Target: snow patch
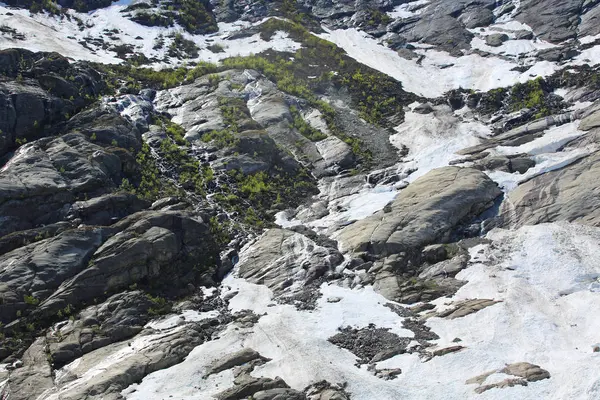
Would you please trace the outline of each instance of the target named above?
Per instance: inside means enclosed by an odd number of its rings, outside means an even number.
[[[471,315],[452,320],[433,317],[425,323],[441,337],[434,344],[438,347],[450,345],[457,336],[467,349],[423,362],[416,354],[403,354],[378,363],[378,368],[402,368],[402,374],[395,380],[387,381],[376,378],[363,367],[355,367],[356,356],[326,341],[342,326],[364,327],[370,323],[389,328],[398,335],[411,337],[412,333],[401,328],[402,318],[383,306],[387,301],[370,288],[355,290],[325,284],[321,288],[323,294],[315,311],[298,311],[292,306],[274,304],[269,289],[229,276],[223,284],[238,292],[231,302],[231,310],[248,309],[265,314],[253,328],[230,327],[217,338],[198,347],[181,364],[150,374],[139,384],[130,387],[122,393],[128,399],[161,399],[170,396],[179,399],[208,398],[232,385],[233,377],[230,370],[204,379],[199,379],[214,360],[245,348],[251,348],[272,360],[254,370],[253,376],[281,377],[293,388],[300,390],[321,378],[336,383],[348,382],[347,389],[355,400],[377,400],[442,398],[449,400],[477,399],[496,400],[515,398],[527,400],[547,399],[551,400],[595,398],[600,397],[600,355],[591,348],[598,340],[600,322],[593,311],[600,307],[600,293],[593,290],[600,274],[600,253],[596,250],[600,237],[600,229],[565,223],[556,223],[521,228],[517,231],[495,230],[487,235],[495,246],[481,245],[471,251],[482,256],[456,277],[467,282],[451,299],[443,298],[433,302],[440,306],[451,301],[478,298],[491,298],[503,301]],[[520,387],[492,390],[480,395],[473,392],[477,385],[466,385],[465,380],[486,372],[503,368],[505,364],[524,361],[539,365],[550,372],[551,378]],[[326,299],[333,296],[342,298],[338,303],[328,303]],[[485,382],[492,382],[501,377],[496,373]]]
[[[401,57],[395,51],[384,46],[363,32],[353,29],[346,30],[334,30],[318,35],[324,39],[329,40],[345,50],[349,56],[362,63],[402,82],[404,89],[419,95],[431,98],[440,96],[452,89],[460,88],[486,91],[500,87],[511,86],[519,82],[525,82],[539,76],[546,76],[554,73],[557,68],[555,64],[545,61],[536,63],[527,71],[523,73],[513,70],[518,65],[514,62],[494,57],[483,57],[477,54],[471,54],[456,58],[446,52],[429,49],[417,49],[417,53],[425,56],[420,65],[414,60],[408,60]],[[443,65],[448,67],[439,69]]]

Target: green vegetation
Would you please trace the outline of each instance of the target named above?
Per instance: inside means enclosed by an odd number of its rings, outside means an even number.
[[[74,310],[74,307],[70,304],[69,304],[61,310],[58,311],[57,316],[58,318],[71,317]]]
[[[184,145],[188,143],[184,138],[185,133],[185,129],[180,125],[175,123],[170,120],[165,118],[163,119],[165,126],[165,130],[168,135],[179,145]]]
[[[501,110],[508,112],[514,112],[524,109],[528,109],[532,111],[529,119],[525,119],[521,122],[527,122],[528,120],[540,118],[560,112],[564,105],[560,99],[551,95],[554,85],[543,78],[539,77],[524,83],[520,83],[508,88],[501,88],[493,89],[485,93],[478,93],[474,95],[479,97],[478,111],[487,114],[491,114]]]
[[[162,178],[155,160],[151,153],[151,150],[148,144],[144,143],[141,150],[137,153],[136,161],[139,171],[139,182],[134,187],[128,179],[123,179],[120,188],[121,190],[136,194],[139,197],[146,200],[153,201],[161,197],[176,193],[177,189],[169,182]]]
[[[24,295],[24,302],[29,305],[35,306],[39,304],[40,300],[30,295]]]
[[[551,114],[552,110],[546,106],[546,98],[547,94],[544,89],[545,82],[543,78],[538,78],[522,84],[517,84],[512,87],[509,100],[511,107],[511,111],[516,111],[523,108],[527,108],[535,110],[535,118],[540,118]]]
[[[192,40],[185,39],[181,33],[176,33],[173,35],[173,39],[169,47],[167,54],[169,57],[182,58],[197,58],[199,54],[198,52],[199,48]]]
[[[132,20],[142,25],[149,26],[156,26],[169,27],[173,26],[175,22],[184,28],[188,33],[199,34],[213,33],[219,30],[215,18],[210,9],[209,2],[200,0],[170,0],[172,1],[161,3],[159,11],[142,11],[137,13]],[[127,8],[132,10],[132,7]]]
[[[267,172],[263,171],[253,174],[244,174],[238,170],[228,171],[221,184],[219,188],[220,192],[214,195],[214,199],[226,209],[239,215],[244,223],[259,229],[267,226],[268,221],[272,221],[272,214],[268,211],[282,204],[291,205],[299,205],[302,199],[306,198],[317,191],[314,181],[308,172],[304,168],[295,174],[288,174],[276,167],[273,171]]]
[[[46,11],[53,15],[57,15],[63,12],[61,8],[59,8],[56,2],[51,0],[42,0],[40,1],[33,1],[29,7],[29,11],[32,13],[37,13],[42,11]]]
[[[316,129],[306,122],[296,107],[292,105],[290,109],[293,119],[293,123],[291,126],[298,130],[301,134],[311,141],[316,142],[327,138],[327,135]]]
[[[150,294],[146,294],[146,298],[151,302],[152,306],[148,310],[148,314],[152,316],[157,316],[166,314],[171,311],[171,305],[165,298],[158,296],[153,296]]]
[[[250,119],[249,111],[244,100],[240,98],[220,98],[219,101],[220,109],[225,125],[225,129],[218,131],[214,131],[204,134],[201,139],[205,142],[211,142],[220,148],[231,147],[235,146],[238,142],[236,136],[239,132],[239,125],[240,121]]]
[[[124,83],[133,88],[139,90],[143,87],[158,89],[165,89],[175,87],[182,84],[191,83],[196,79],[207,74],[218,72],[218,67],[213,64],[201,62],[196,64],[193,68],[179,67],[181,68],[154,70],[155,69],[134,66],[126,63],[122,64],[103,64],[93,63],[93,68],[103,73],[109,89],[109,91],[113,91]]]
[[[369,15],[369,19],[366,24],[366,26],[372,28],[376,28],[381,25],[385,25],[389,24],[392,20],[386,13],[382,12],[378,9],[368,9]]]

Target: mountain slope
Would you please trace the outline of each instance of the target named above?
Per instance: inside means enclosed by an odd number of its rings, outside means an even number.
[[[0,8],[0,393],[13,399],[395,399],[399,398],[488,399],[594,399],[600,397],[598,326],[592,311],[598,304],[599,187],[596,176],[600,122],[600,51],[597,1],[399,1],[143,1],[128,2],[13,2]]]

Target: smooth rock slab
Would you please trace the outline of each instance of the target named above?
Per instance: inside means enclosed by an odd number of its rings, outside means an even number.
[[[429,244],[443,240],[456,225],[479,214],[491,205],[501,192],[497,185],[482,172],[469,168],[447,167],[431,171],[418,179],[400,193],[386,209],[353,224],[340,231],[339,238],[343,250],[351,252],[362,252],[367,251],[378,256],[385,256],[407,251],[415,251]]]
[[[509,227],[515,227],[538,224],[548,222],[563,221],[576,222],[596,226],[600,226],[600,182],[598,178],[600,174],[600,152],[596,152],[566,167],[535,177],[520,185],[511,192],[503,204],[500,216],[502,226]]]

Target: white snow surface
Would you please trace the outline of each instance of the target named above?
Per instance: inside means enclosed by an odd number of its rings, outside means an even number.
[[[138,24],[125,17],[125,5],[115,5],[88,13],[80,13],[70,10],[66,13],[69,17],[53,16],[46,13],[30,14],[28,10],[0,7],[0,25],[7,25],[25,35],[25,40],[16,40],[9,36],[0,34],[0,48],[19,47],[34,51],[54,51],[76,60],[86,60],[107,63],[118,63],[122,62],[113,51],[105,50],[91,43],[87,44],[87,48],[78,43],[86,39],[101,38],[106,42],[115,45],[133,45],[134,51],[144,53],[148,58],[155,57],[161,60],[165,57],[171,40],[168,36],[175,33],[182,33],[183,37],[194,42],[199,48],[199,56],[195,59],[186,59],[185,61],[201,61],[217,63],[226,58],[234,56],[247,56],[271,49],[279,51],[294,51],[300,48],[300,44],[288,38],[287,33],[277,32],[270,41],[263,41],[258,34],[248,37],[231,40],[227,39],[231,34],[249,26],[248,22],[219,23],[219,32],[207,35],[193,35],[186,32],[180,27],[149,27]],[[171,57],[169,62],[154,62],[153,67],[172,67],[184,62]],[[165,41],[163,49],[154,49],[157,38],[162,35]],[[214,53],[207,47],[216,44],[222,46],[223,52]],[[76,18],[80,19],[85,26],[83,31],[79,30]],[[106,33],[113,30],[119,32],[110,36]],[[14,15],[5,15],[9,11]]]
[[[336,383],[348,382],[348,390],[356,400],[429,399],[433,398],[454,399],[594,399],[600,397],[600,354],[592,352],[592,346],[599,341],[600,321],[592,310],[600,308],[600,254],[596,251],[600,238],[600,229],[565,223],[556,223],[522,228],[517,231],[495,230],[487,235],[495,246],[477,246],[485,252],[457,277],[468,282],[452,299],[443,298],[435,301],[441,309],[450,301],[474,298],[491,298],[502,302],[465,317],[451,320],[432,317],[425,323],[441,337],[435,344],[439,348],[451,345],[457,336],[466,349],[424,362],[415,354],[403,354],[379,363],[378,368],[402,368],[402,374],[395,380],[385,381],[375,377],[363,367],[355,367],[356,356],[326,341],[342,326],[366,327],[369,323],[390,329],[401,336],[412,337],[412,333],[401,327],[402,318],[383,306],[388,301],[368,288],[354,290],[324,284],[317,309],[313,311],[298,311],[290,305],[275,305],[269,289],[229,276],[223,284],[239,292],[230,303],[231,310],[250,309],[259,314],[266,313],[253,328],[230,327],[216,339],[199,346],[180,364],[153,374],[122,392],[127,399],[209,399],[232,384],[232,372],[226,371],[204,380],[200,379],[212,361],[248,346],[272,360],[254,370],[253,376],[281,377],[293,388],[300,390],[321,378]],[[474,392],[476,385],[466,385],[465,380],[483,373],[503,368],[506,363],[527,362],[539,365],[551,373],[550,379],[506,389],[494,389],[479,395]],[[341,297],[340,303],[328,303],[326,299],[332,296]],[[485,382],[496,380],[497,373]]]
[[[491,136],[490,128],[480,122],[472,120],[461,121],[452,112],[448,106],[437,106],[431,114],[421,114],[410,111],[405,114],[405,121],[394,129],[398,133],[390,137],[390,142],[400,150],[404,144],[410,151],[405,159],[402,168],[417,170],[408,177],[410,183],[433,169],[445,166],[452,160],[461,157],[454,154],[458,150],[479,144],[480,138]]]
[[[525,82],[539,76],[546,76],[552,74],[558,67],[553,63],[545,61],[536,63],[528,70],[522,73],[511,70],[518,65],[514,62],[494,57],[483,57],[477,54],[471,54],[460,57],[454,57],[446,52],[429,49],[419,49],[415,51],[425,56],[420,66],[415,60],[408,60],[401,57],[393,50],[384,46],[363,32],[355,29],[331,30],[318,36],[334,43],[345,50],[349,56],[366,65],[382,72],[402,82],[404,89],[419,95],[427,97],[437,97],[449,90],[459,88],[487,91],[495,88],[509,86],[519,82]],[[444,69],[439,68],[446,65]]]

